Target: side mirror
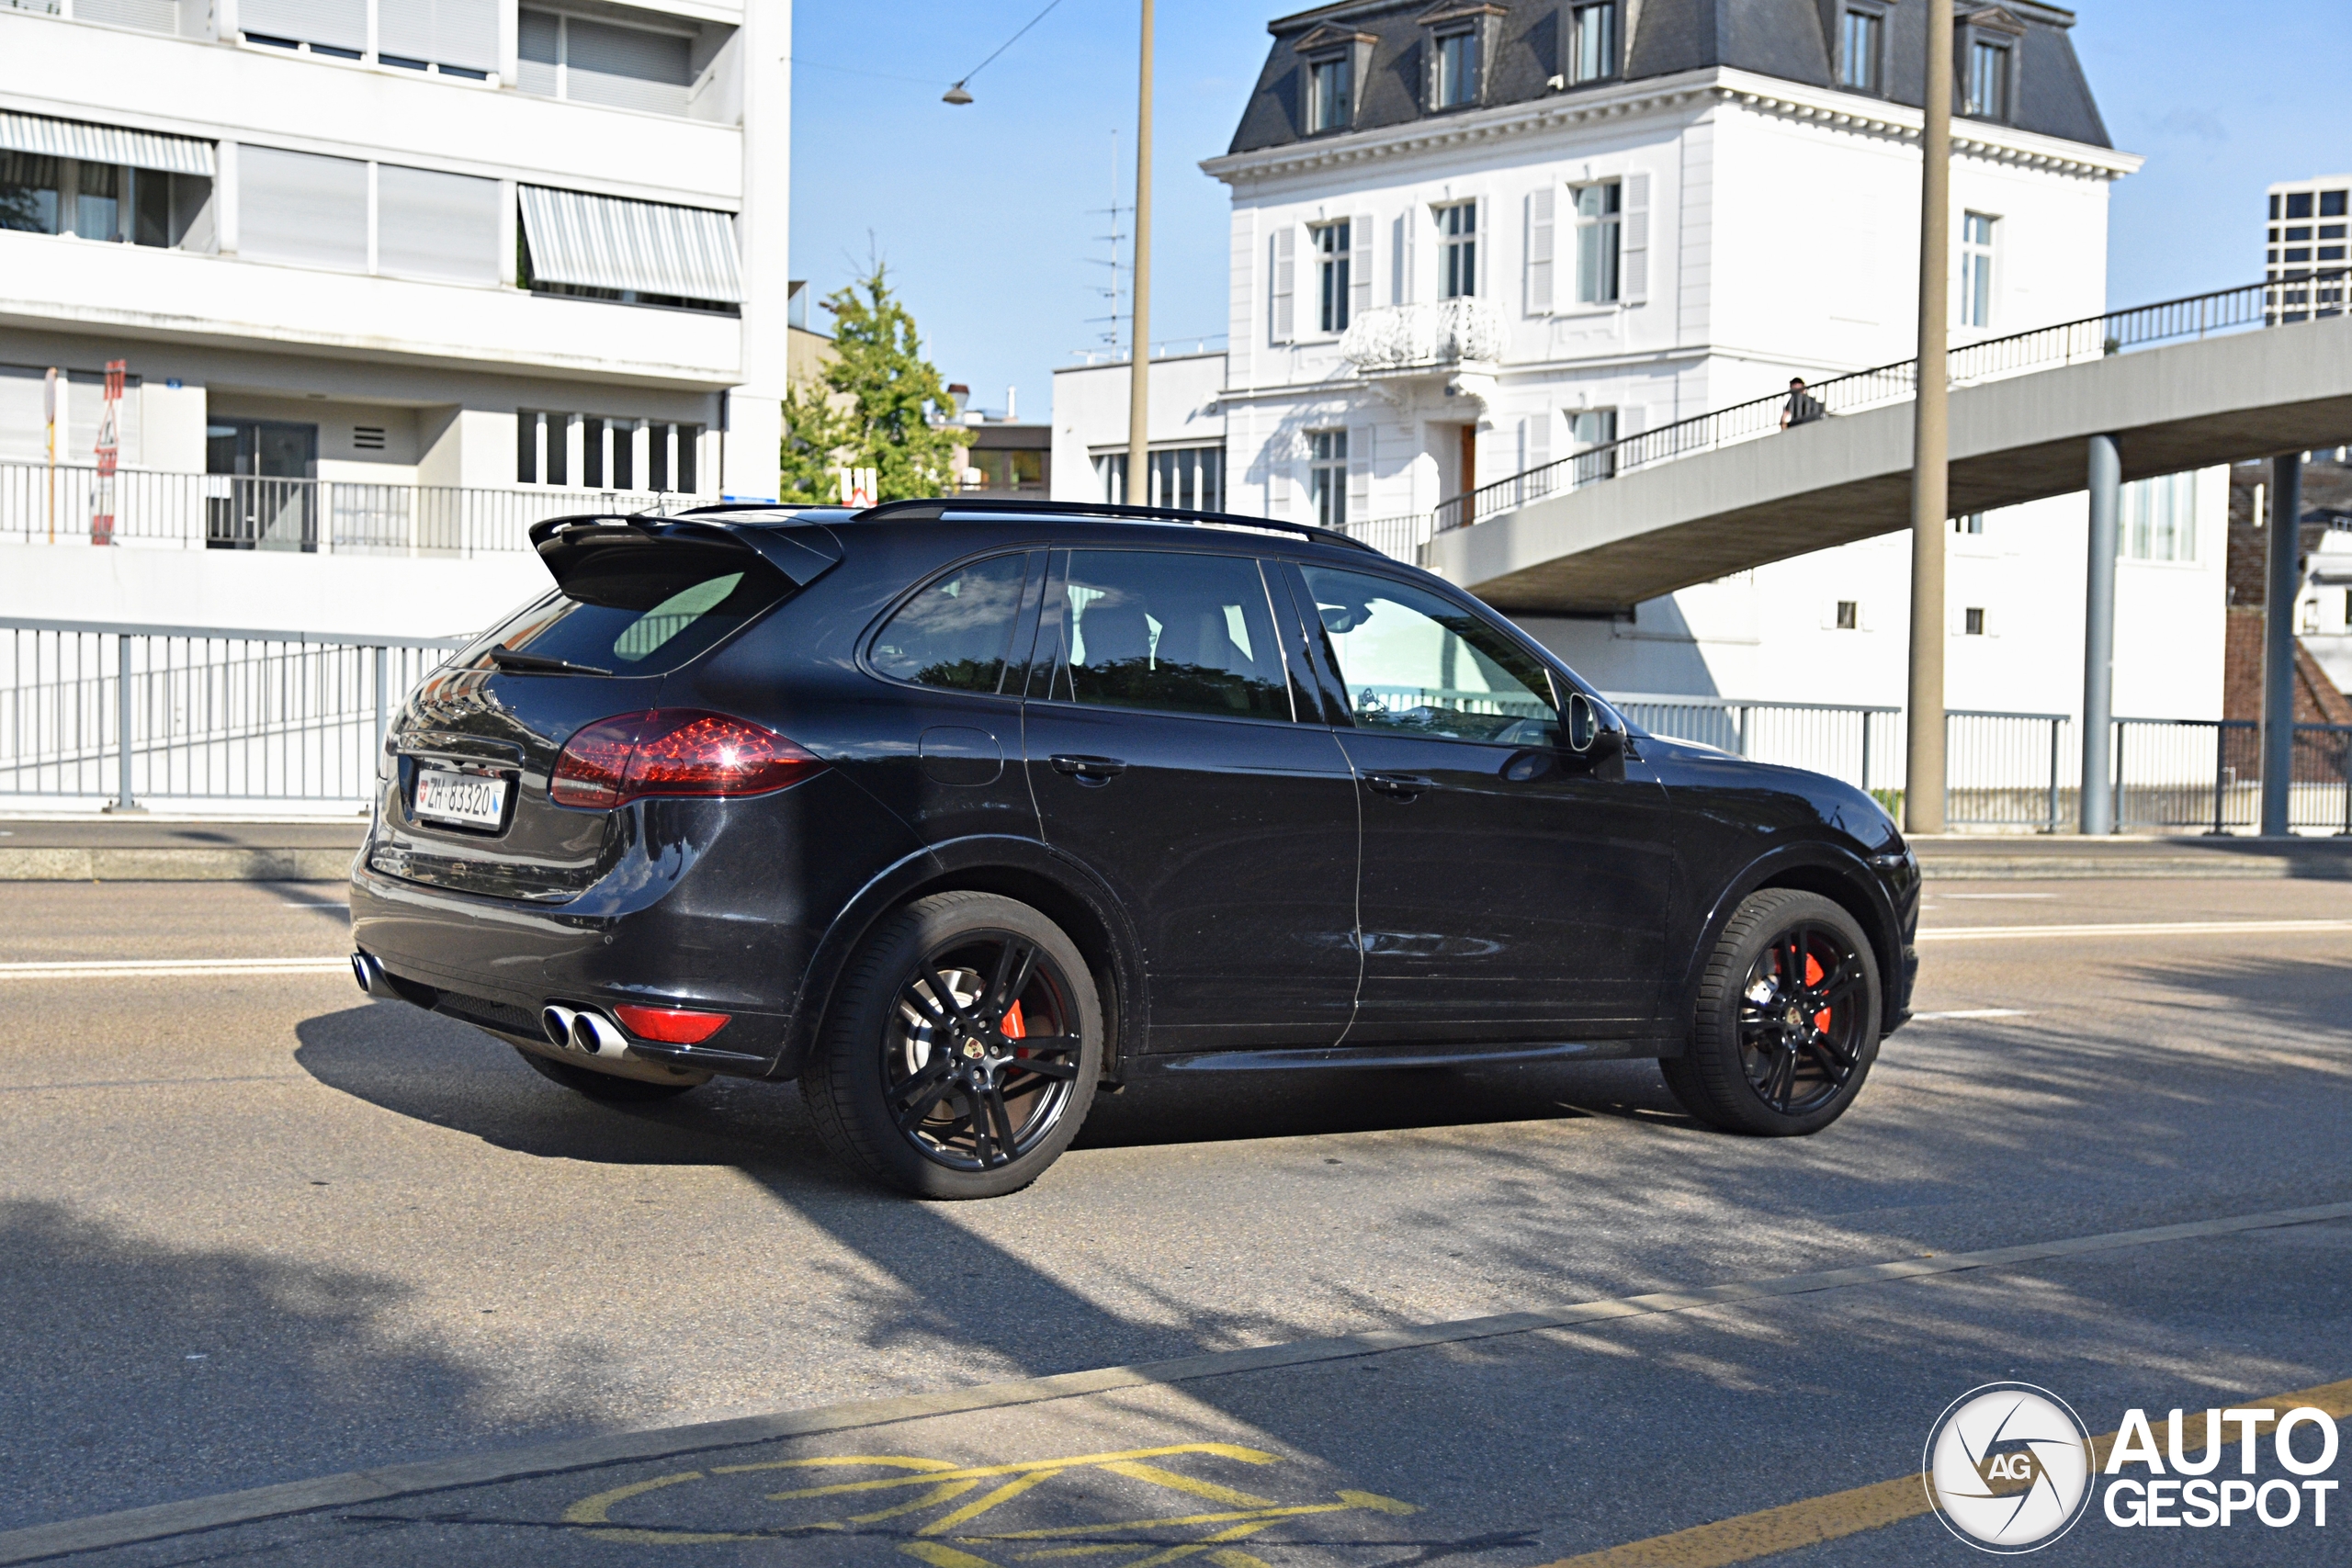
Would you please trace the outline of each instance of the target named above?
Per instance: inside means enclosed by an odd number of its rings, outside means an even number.
[[[1602,731],[1602,724],[1598,708],[1583,692],[1572,692],[1567,705],[1566,717],[1566,743],[1571,751],[1582,755],[1591,751]]]

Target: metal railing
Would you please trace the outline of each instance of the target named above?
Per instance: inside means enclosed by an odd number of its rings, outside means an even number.
[[[1952,348],[1948,355],[1951,385],[1965,386],[2096,359],[2149,344],[2342,314],[2351,269],[2333,268],[2301,276],[2134,307]],[[1437,531],[1464,526],[1537,500],[1652,465],[1778,433],[1790,396],[1784,390],[1657,427],[1517,474],[1442,502],[1434,513]],[[1855,412],[1911,398],[1916,390],[1917,360],[1909,359],[1831,378],[1805,389],[1816,410],[1805,420]]]
[[[633,511],[695,503],[703,499],[673,493],[421,486],[119,469],[110,478],[111,496],[103,491],[96,467],[0,461],[0,541],[87,543],[105,531],[93,526],[110,501],[113,525],[105,542],[136,547],[260,549],[321,553],[458,558],[528,550],[528,526],[548,517],[596,510]]]
[[[1900,763],[1900,709],[1889,706],[1766,701],[1660,694],[1603,694],[1629,720],[1653,734],[1690,740],[1757,761],[1805,769],[1838,778],[1866,791],[1890,784],[1889,758]]]
[[[110,798],[113,809],[129,809],[144,800],[362,802],[372,793],[378,746],[398,702],[463,640],[340,636],[0,618],[0,796]]]
[[[1411,564],[1419,564],[1421,547],[1431,537],[1431,519],[1426,513],[1350,522],[1343,526],[1345,534],[1396,559]]]

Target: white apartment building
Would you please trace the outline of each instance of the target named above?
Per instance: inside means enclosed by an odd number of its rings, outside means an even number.
[[[438,633],[477,627],[539,581],[536,559],[514,547],[527,522],[603,498],[774,496],[786,364],[790,0],[9,0],[0,10],[0,614],[328,630]],[[126,367],[113,424],[119,471],[109,492],[96,473],[108,363]]]
[[[1446,498],[1586,448],[1809,381],[1907,358],[1914,346],[1924,9],[1892,0],[1756,0],[1733,9],[1697,0],[1350,0],[1271,22],[1273,44],[1229,151],[1202,166],[1232,188],[1229,344],[1216,403],[1228,508],[1346,527],[1388,548],[1408,548]],[[2111,147],[2067,38],[2072,13],[2020,1],[1963,7],[1957,22],[1951,292],[1956,345],[2098,313],[2104,307],[2108,188],[2140,161]],[[1905,685],[1909,542],[1899,536],[1779,563],[1645,604],[1616,618],[1518,617],[1591,679],[1611,689],[1900,704]],[[2064,711],[2079,703],[2087,516],[2076,496],[1957,521],[1950,542],[1953,706]],[[2118,711],[2171,717],[2220,713],[2226,477],[2219,470],[2126,502],[2179,523],[2127,537],[2120,627],[2152,634],[2119,660]],[[1056,413],[1109,401],[1084,385],[1121,368],[1064,372]],[[1071,419],[1063,441],[1102,452],[1124,440],[1124,427]]]
[[[2347,223],[2352,223],[2352,175],[2338,175],[2276,183],[2267,187],[2264,254],[2267,282],[2288,285],[2278,298],[2285,321],[2304,320],[2309,314],[2340,314],[2346,304]]]

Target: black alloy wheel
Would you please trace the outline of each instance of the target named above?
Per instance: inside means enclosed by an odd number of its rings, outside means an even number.
[[[1768,1107],[1783,1115],[1802,1115],[1833,1100],[1859,1066],[1857,1041],[1864,978],[1860,953],[1844,933],[1822,922],[1801,919],[1781,930],[1757,958],[1741,990],[1736,1026],[1742,1063],[1748,1084]]]
[[[992,1197],[1026,1186],[1069,1145],[1088,1113],[1100,1068],[1102,1025],[1094,980],[1074,943],[1039,910],[994,895],[959,891],[922,898],[883,923],[845,974],[804,1077],[804,1091],[827,1147],[854,1169],[922,1196],[943,1198]]]
[[[922,1156],[956,1171],[1000,1169],[1037,1146],[1067,1111],[1079,1069],[1080,1041],[1069,1033],[1068,983],[1035,940],[1004,931],[957,939],[924,957],[899,989],[899,1029],[887,1032],[881,1048],[885,1095],[899,1131]]]
[[[1718,1128],[1771,1135],[1811,1134],[1836,1120],[1858,1094],[1877,1053],[1883,1002],[1876,955],[1851,914],[1820,895],[1778,888],[1752,895],[1741,903],[1714,945],[1702,976],[1690,1041],[1683,1055],[1659,1064],[1671,1091],[1691,1115]]]

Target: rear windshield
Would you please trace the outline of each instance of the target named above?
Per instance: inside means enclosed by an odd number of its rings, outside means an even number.
[[[481,665],[488,668],[492,647],[616,674],[663,674],[684,664],[790,594],[792,584],[755,555],[666,542],[657,546],[619,546],[596,551],[567,566],[558,592],[523,611],[497,630],[481,650]]]

